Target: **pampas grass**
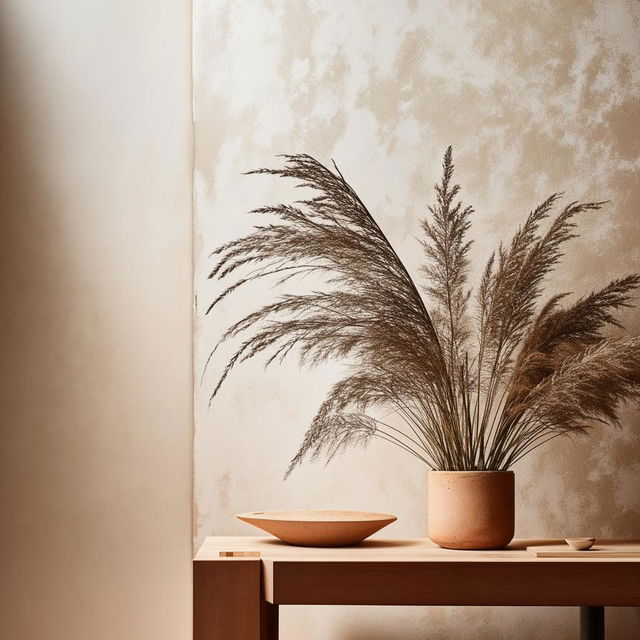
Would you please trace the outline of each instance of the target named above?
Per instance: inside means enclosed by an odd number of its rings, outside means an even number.
[[[307,457],[330,459],[346,446],[364,445],[375,437],[396,445],[436,470],[506,470],[532,450],[557,436],[584,433],[597,423],[617,423],[620,401],[638,398],[640,391],[640,338],[607,336],[607,327],[620,327],[616,313],[629,306],[640,283],[640,274],[631,274],[564,306],[565,293],[542,301],[544,280],[562,259],[565,242],[576,236],[579,216],[600,209],[604,202],[571,203],[559,208],[560,194],[551,195],[528,215],[509,243],[503,245],[488,259],[475,295],[468,285],[469,232],[474,209],[458,200],[460,187],[453,182],[454,167],[451,147],[444,155],[442,180],[435,187],[435,201],[422,225],[424,258],[422,293],[370,212],[336,166],[329,169],[308,155],[284,156],[284,167],[249,172],[289,178],[314,191],[314,196],[296,203],[262,207],[253,212],[270,218],[250,234],[215,249],[216,263],[208,277],[228,283],[206,310],[211,314],[219,303],[243,285],[265,278],[279,286],[315,272],[325,281],[324,290],[282,295],[229,327],[209,355],[205,370],[223,342],[232,341],[237,345],[212,391],[212,401],[233,369],[250,358],[261,356],[268,365],[296,352],[302,364],[316,365],[335,358],[348,362],[348,375],[334,385],[315,415],[285,476]],[[388,420],[390,411],[402,420]]]

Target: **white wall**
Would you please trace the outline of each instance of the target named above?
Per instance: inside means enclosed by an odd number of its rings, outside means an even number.
[[[0,208],[0,506],[0,637],[15,640],[179,640],[191,637],[191,589],[191,177],[190,0],[5,0],[0,5]]]

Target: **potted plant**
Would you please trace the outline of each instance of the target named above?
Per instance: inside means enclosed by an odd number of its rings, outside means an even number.
[[[498,548],[512,540],[514,525],[514,464],[537,447],[559,436],[586,433],[596,422],[616,423],[619,401],[637,398],[640,387],[640,338],[609,335],[604,331],[619,324],[615,313],[630,304],[640,276],[634,273],[569,303],[564,292],[542,300],[544,279],[562,259],[564,243],[575,236],[578,216],[601,208],[603,202],[569,203],[554,214],[560,196],[554,193],[530,213],[512,238],[489,257],[473,296],[468,283],[469,232],[473,209],[458,201],[459,186],[453,182],[452,148],[445,152],[442,179],[435,187],[435,201],[422,225],[425,260],[423,294],[374,218],[334,164],[331,170],[308,155],[284,156],[284,168],[249,172],[292,178],[315,193],[301,202],[261,207],[254,212],[275,219],[246,236],[218,247],[210,278],[233,279],[209,306],[207,313],[239,287],[262,278],[277,278],[277,284],[313,273],[323,278],[325,288],[301,294],[285,294],[229,327],[220,340],[241,339],[213,391],[212,399],[236,364],[264,354],[268,365],[297,350],[302,363],[317,364],[332,358],[348,359],[349,374],[333,386],[309,427],[285,477],[307,456],[331,458],[345,446],[366,444],[371,438],[381,438],[418,458],[432,469],[429,475],[429,536],[439,545],[454,548]],[[386,418],[390,409],[398,417]]]

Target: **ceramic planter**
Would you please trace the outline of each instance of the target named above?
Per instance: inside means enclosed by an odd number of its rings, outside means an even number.
[[[514,533],[514,474],[510,471],[430,471],[428,479],[428,522],[429,538],[441,547],[456,549],[494,549],[504,547],[512,540]]]

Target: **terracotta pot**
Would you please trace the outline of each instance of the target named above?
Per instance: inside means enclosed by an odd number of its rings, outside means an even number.
[[[504,547],[512,540],[514,533],[514,474],[510,471],[430,471],[428,479],[428,519],[429,538],[441,547],[456,549],[494,549]]]

